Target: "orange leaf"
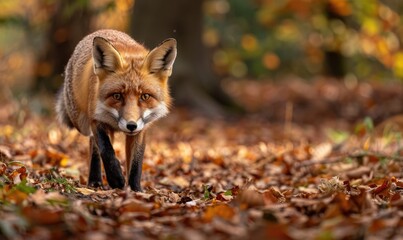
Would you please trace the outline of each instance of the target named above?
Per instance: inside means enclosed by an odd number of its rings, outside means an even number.
[[[225,204],[220,204],[222,205],[210,206],[208,207],[205,212],[203,217],[204,221],[209,222],[211,222],[214,217],[219,217],[224,219],[228,221],[232,220],[235,214],[235,210],[229,206]]]
[[[280,192],[274,188],[272,187],[270,187],[269,190],[265,191],[263,194],[263,198],[265,202],[266,205],[276,203],[284,202],[285,200],[284,195]]]
[[[134,199],[129,199],[122,203],[122,205],[119,209],[119,210],[121,213],[128,212],[141,212],[149,214],[153,206],[153,204],[142,202],[138,200]]]

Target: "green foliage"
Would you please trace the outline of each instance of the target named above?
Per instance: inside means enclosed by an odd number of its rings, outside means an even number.
[[[374,126],[372,118],[368,117],[365,117],[364,121],[363,123],[367,131],[368,132],[372,132],[374,130]]]
[[[320,240],[330,240],[335,239],[335,238],[332,232],[330,231],[328,231],[324,230],[326,231],[322,231],[318,238]]]
[[[68,199],[61,199],[63,200],[55,199],[47,199],[47,203],[48,203],[53,206],[57,206],[68,207],[70,206],[70,201],[69,203]]]
[[[4,174],[2,175],[0,175],[0,188],[4,187],[5,183],[9,183],[13,181],[6,175]]]
[[[74,183],[72,183],[67,179],[63,177],[53,177],[53,175],[50,179],[46,180],[47,182],[55,184],[57,187],[64,191],[68,193],[76,193],[77,191],[77,190],[74,185]]]
[[[207,200],[211,198],[211,188],[212,190],[211,186],[205,185],[203,187],[204,191],[203,194],[204,200]]]
[[[6,17],[0,17],[0,26],[5,25],[21,27],[28,26],[27,19],[20,16],[8,16]]]
[[[374,126],[372,118],[368,117],[365,117],[363,121],[359,123],[355,126],[355,133],[359,135],[370,134],[373,132],[374,128]]]
[[[350,134],[348,132],[339,130],[331,129],[330,129],[326,132],[328,137],[331,141],[337,144],[339,144],[345,141],[349,138]]]
[[[27,194],[31,194],[36,192],[36,188],[35,188],[31,186],[27,185],[27,180],[25,179],[23,179],[19,184],[15,185],[15,189],[17,189],[19,191]]]
[[[232,196],[233,194],[231,189],[227,190],[224,194],[226,196]]]
[[[217,49],[214,55],[214,61],[217,71],[222,74],[237,77],[274,77],[290,74],[294,74],[305,77],[311,77],[317,74],[323,74],[325,70],[326,52],[338,52],[344,59],[342,64],[347,74],[359,79],[370,77],[380,79],[395,77],[403,77],[403,52],[399,44],[399,34],[403,29],[398,11],[403,8],[403,2],[379,1],[375,0],[363,1],[329,0],[319,0],[297,1],[293,0],[277,1],[212,0],[207,0],[206,4],[207,22],[205,38],[206,43]]]

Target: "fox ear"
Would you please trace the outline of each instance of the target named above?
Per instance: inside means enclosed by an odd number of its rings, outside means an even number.
[[[159,73],[167,76],[168,78],[172,74],[172,69],[177,53],[177,44],[176,39],[170,38],[163,41],[160,45],[155,48],[147,55],[144,66],[145,66],[147,71],[152,74]]]
[[[92,54],[94,67],[94,71],[97,75],[104,70],[110,72],[114,72],[122,67],[122,59],[119,53],[113,46],[109,41],[101,37],[96,37],[93,39],[93,43]]]

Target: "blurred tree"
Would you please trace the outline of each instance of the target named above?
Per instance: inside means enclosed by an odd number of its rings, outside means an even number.
[[[176,38],[178,42],[178,55],[174,67],[173,75],[171,81],[171,85],[176,104],[189,106],[213,115],[222,114],[229,109],[234,110],[241,110],[225,92],[221,87],[219,79],[214,72],[212,68],[211,53],[202,42],[203,26],[203,0],[172,0],[168,1],[164,0],[139,0],[135,2],[134,11],[131,20],[131,31],[134,38],[138,41],[144,43],[150,48],[157,46],[162,40],[172,37]]]
[[[403,48],[401,42],[403,30],[402,19],[399,14],[403,8],[403,1],[385,0],[350,1],[346,0],[285,0],[281,1],[271,0],[205,0],[208,6],[204,9],[206,17],[206,32],[210,39],[210,44],[215,47],[213,58],[216,69],[221,73],[237,78],[281,78],[290,74],[306,78],[325,74],[338,77],[347,76],[356,79],[384,79],[403,78]]]
[[[206,109],[223,109],[222,105],[232,105],[232,102],[222,90],[216,72],[221,77],[245,78],[280,79],[291,74],[308,79],[325,73],[342,76],[343,70],[349,79],[383,79],[403,78],[403,20],[399,15],[403,10],[403,1],[393,0],[375,0],[359,1],[337,0],[282,0],[175,0],[171,1],[153,0],[102,0],[98,1],[82,0],[61,1],[57,0],[36,0],[28,1],[0,0],[0,82],[15,82],[15,86],[31,87],[35,90],[43,89],[54,92],[62,82],[62,73],[74,47],[81,38],[93,30],[101,28],[113,28],[127,32],[129,23],[135,37],[151,48],[167,37],[174,37],[178,39],[179,54],[172,80],[173,91],[178,103],[183,102]],[[23,66],[26,71],[19,71]],[[136,3],[133,14],[132,7]]]
[[[35,81],[33,87],[33,92],[44,91],[56,92],[63,80],[62,75],[64,71],[64,68],[76,45],[82,38],[84,36],[89,33],[92,14],[88,0],[80,1],[49,1],[50,5],[46,6],[49,8],[50,20],[49,27],[43,29],[44,39],[45,41],[43,50],[39,54],[36,63]]]
[[[325,74],[331,77],[339,78],[340,79],[345,76],[346,72],[345,67],[345,58],[341,51],[341,46],[342,44],[340,40],[333,40],[338,43],[332,44],[336,47],[331,48],[327,48],[324,50],[325,54],[324,71]],[[338,3],[334,1],[326,1],[324,5],[325,9],[324,12],[327,18],[327,20],[330,24],[333,21],[339,21],[346,25],[345,14],[346,11],[342,11],[337,8],[337,4],[340,4],[340,2]]]

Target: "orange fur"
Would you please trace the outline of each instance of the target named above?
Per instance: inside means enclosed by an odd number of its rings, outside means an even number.
[[[95,124],[105,124],[111,132],[120,131],[129,135],[133,135],[144,132],[150,123],[168,113],[168,109],[171,104],[171,99],[168,86],[168,79],[172,71],[172,66],[176,56],[176,40],[168,39],[154,49],[150,51],[126,34],[115,30],[99,30],[85,37],[76,47],[66,67],[65,74],[65,82],[57,100],[56,109],[59,119],[64,123],[75,128],[83,135],[92,136]],[[130,132],[130,123],[137,123],[137,129]],[[133,152],[126,155],[132,156]],[[133,145],[132,141],[127,145]]]

